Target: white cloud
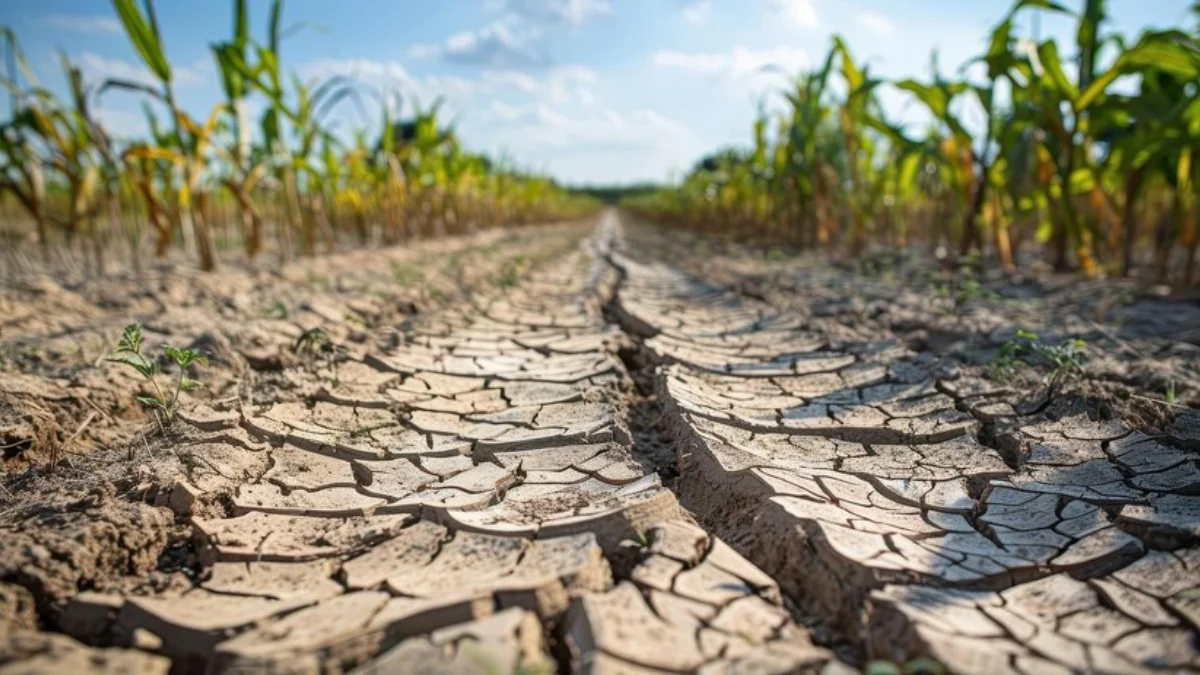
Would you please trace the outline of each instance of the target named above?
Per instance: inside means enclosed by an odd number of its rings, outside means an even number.
[[[422,43],[410,46],[407,50],[407,55],[411,58],[418,59],[435,58],[441,54],[441,46],[434,44]]]
[[[856,22],[861,26],[881,37],[890,37],[895,34],[896,28],[893,22],[887,17],[881,14],[870,11],[862,11],[857,14],[856,18]]]
[[[584,114],[568,114],[548,104],[542,103],[525,107],[493,105],[492,113],[498,119],[506,123],[506,136],[520,138],[522,144],[555,148],[577,148],[581,146],[618,146],[654,149],[672,155],[678,154],[702,144],[699,138],[682,124],[652,109],[638,109],[625,114],[609,108]]]
[[[446,97],[455,102],[463,100],[474,94],[478,87],[477,83],[466,78],[434,75],[417,78],[398,61],[380,61],[368,59],[330,59],[326,58],[306,64],[298,70],[305,80],[324,80],[334,76],[348,77],[365,85],[385,96],[394,110],[398,104],[404,111],[411,112],[414,101],[426,106],[439,97]]]
[[[701,25],[706,23],[712,7],[712,0],[700,0],[690,5],[683,10],[683,15],[686,21],[695,25]]]
[[[523,67],[543,65],[549,60],[540,49],[543,34],[540,28],[515,16],[507,16],[478,29],[463,31],[450,35],[442,44],[420,44],[409,47],[408,55],[415,58],[426,58],[437,57],[449,62],[494,67]]]
[[[464,65],[478,65],[490,68],[532,68],[549,67],[551,60],[544,47],[549,35],[565,26],[580,26],[593,16],[612,13],[612,0],[485,0],[484,7],[500,14],[497,19],[479,28],[454,33],[440,43],[421,43],[409,47],[408,55],[413,58],[439,58],[444,61]]]
[[[149,131],[145,117],[122,109],[99,107],[92,111],[93,115],[107,133],[113,138],[119,140],[130,140],[147,137]]]
[[[612,10],[611,0],[503,0],[505,1],[489,3],[495,7],[526,18],[541,22],[562,23],[577,26],[583,24],[590,16],[609,14]]]
[[[819,27],[819,22],[815,4],[815,0],[770,0],[770,6],[790,23],[795,26],[807,29],[815,29]]]
[[[788,73],[802,69],[810,63],[806,50],[797,48],[783,47],[758,51],[740,46],[729,52],[686,52],[667,50],[660,50],[653,55],[653,64],[661,68],[677,69],[714,76],[736,82],[742,82],[762,74],[769,67],[776,67]]]
[[[487,85],[501,88],[510,87],[528,93],[534,93],[539,88],[539,81],[531,75],[519,71],[508,70],[504,71],[484,71],[482,80]]]
[[[590,90],[585,87],[598,83],[598,78],[595,72],[588,68],[580,66],[565,66],[552,69],[542,84],[540,89],[549,100],[556,103],[562,103],[571,100],[579,100],[586,103],[588,98],[595,99]]]
[[[318,60],[305,65],[299,70],[305,79],[315,78],[322,79],[334,76],[350,77],[365,82],[389,84],[406,84],[415,81],[403,65],[396,61],[379,61],[368,59],[327,59]]]
[[[502,121],[511,121],[523,118],[529,114],[529,107],[510,105],[501,101],[493,101],[490,107],[490,111],[493,117]]]
[[[442,75],[415,76],[398,61],[379,61],[368,59],[321,59],[305,65],[300,69],[301,77],[323,79],[337,75],[351,78],[381,91],[399,90],[403,97],[415,97],[425,104],[437,97],[444,96],[459,104],[479,95],[517,94],[534,100],[558,103],[577,101],[587,103],[593,95],[587,87],[599,82],[594,70],[580,66],[561,66],[552,68],[537,76],[515,70],[486,70],[477,78]]]
[[[78,64],[87,82],[97,82],[109,79],[120,79],[153,86],[157,86],[158,82],[152,73],[141,65],[123,60],[104,57],[91,52],[85,52],[78,58]],[[171,69],[174,83],[176,87],[198,87],[207,85],[212,66],[209,61],[198,61],[189,66],[174,65]]]
[[[56,29],[75,33],[98,34],[119,34],[123,31],[121,25],[117,18],[95,15],[50,14],[42,18],[42,23]]]

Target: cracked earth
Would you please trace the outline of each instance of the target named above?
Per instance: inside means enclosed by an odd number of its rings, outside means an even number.
[[[754,263],[673,250],[669,236],[607,213],[596,223],[454,242],[450,253],[350,254],[299,274],[176,282],[124,301],[43,286],[7,299],[14,370],[0,372],[0,423],[10,460],[46,433],[93,448],[67,457],[65,470],[10,469],[0,524],[0,672],[423,673],[850,673],[880,659],[902,664],[929,657],[953,673],[1185,672],[1200,668],[1200,421],[1190,408],[1129,405],[1155,375],[1195,378],[1200,350],[1180,337],[1109,336],[1095,347],[1133,352],[1122,360],[1096,359],[1094,380],[1124,386],[1099,404],[1083,395],[989,378],[970,353],[1004,341],[987,314],[916,321],[915,301],[886,288],[865,300],[839,293],[822,273],[785,265],[764,276]],[[115,369],[83,367],[103,355],[103,338],[131,316],[145,316],[151,343],[195,343],[214,355],[206,393],[185,401],[180,421],[163,435],[143,434],[122,392],[137,385]],[[297,354],[296,337],[317,326],[338,346],[326,355]],[[871,320],[864,304],[884,301],[892,308],[892,322]],[[992,336],[965,344],[945,340],[955,333]]]

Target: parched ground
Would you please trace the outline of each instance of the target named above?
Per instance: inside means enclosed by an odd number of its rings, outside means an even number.
[[[274,274],[193,275],[167,268],[140,282],[26,283],[0,293],[0,434],[6,469],[0,499],[0,672],[425,673],[849,673],[866,667],[965,673],[1176,672],[1200,669],[1200,415],[1200,307],[1117,283],[930,274],[914,261],[880,257],[851,269],[805,258],[714,249],[705,241],[627,223],[608,212],[597,223],[526,229],[304,262]],[[132,319],[144,324],[149,348],[192,345],[213,357],[192,375],[205,382],[165,432],[149,425],[133,398],[141,383],[103,358]],[[1047,348],[1080,337],[1085,356],[1057,370],[1031,357],[997,360],[1019,329],[1034,331]]]

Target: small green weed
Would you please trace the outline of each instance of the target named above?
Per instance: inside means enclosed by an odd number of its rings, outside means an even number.
[[[524,256],[518,256],[505,262],[503,266],[500,274],[496,279],[496,283],[500,288],[509,289],[514,288],[519,284],[521,276],[524,270],[526,261]]]
[[[635,531],[632,537],[619,541],[619,547],[639,550],[649,547],[649,542],[644,532],[640,531]]]
[[[314,353],[331,351],[333,347],[332,341],[326,332],[322,329],[318,327],[304,331],[296,340],[293,345],[293,353]]]
[[[208,365],[208,359],[195,350],[164,346],[163,350],[167,357],[176,364],[179,370],[173,391],[163,391],[156,378],[160,371],[157,362],[147,357],[143,352],[144,339],[140,325],[134,322],[125,327],[115,352],[107,361],[124,365],[139,373],[153,388],[154,395],[137,395],[136,399],[153,412],[154,419],[161,429],[172,422],[176,413],[180,392],[197,389],[202,383],[189,377],[186,372],[193,365]]]
[[[265,318],[272,319],[287,319],[289,315],[289,310],[286,304],[279,300],[275,300],[268,306],[261,311],[261,315]]]
[[[392,275],[397,284],[403,287],[409,287],[421,283],[424,279],[424,273],[419,269],[409,264],[395,262],[393,261],[390,266]]]
[[[1000,350],[996,360],[992,365],[994,374],[1004,377],[1012,377],[1020,366],[1043,366],[1049,369],[1044,381],[1051,387],[1055,387],[1067,378],[1078,374],[1087,358],[1085,341],[1078,338],[1071,338],[1057,345],[1049,345],[1041,342],[1038,335],[1030,331],[1019,329],[1016,338],[1005,343]]]
[[[934,297],[952,302],[952,312],[959,317],[968,304],[981,300],[995,300],[999,297],[993,292],[985,290],[981,283],[970,271],[966,269],[961,278],[950,277],[941,283],[935,283],[933,287]]]
[[[310,270],[307,275],[307,282],[310,288],[319,288],[326,291],[331,287],[329,277],[313,272]]]
[[[340,379],[338,373],[338,365],[344,356],[343,351],[336,346],[328,334],[322,329],[318,327],[304,331],[296,340],[293,345],[293,352],[297,354],[308,354],[322,356],[333,373],[330,382],[332,389],[340,388]]]
[[[945,667],[937,661],[929,658],[918,658],[902,664],[884,660],[875,660],[868,663],[864,671],[865,675],[944,675],[948,672]]]

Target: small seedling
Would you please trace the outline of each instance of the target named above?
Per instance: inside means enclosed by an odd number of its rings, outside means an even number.
[[[117,350],[106,361],[125,365],[140,374],[154,389],[153,395],[137,395],[136,399],[152,412],[160,430],[172,422],[177,411],[178,400],[181,392],[194,390],[203,384],[189,377],[186,370],[195,364],[208,366],[208,359],[195,350],[164,346],[165,355],[178,366],[179,371],[173,391],[163,391],[156,378],[160,371],[157,362],[147,357],[143,352],[144,338],[139,324],[135,323],[126,326],[118,343]]]
[[[1016,338],[1005,343],[1001,348],[993,367],[997,374],[1004,376],[1012,376],[1019,365],[1044,365],[1050,369],[1045,379],[1047,385],[1053,388],[1067,378],[1078,373],[1086,360],[1086,342],[1078,338],[1068,339],[1057,345],[1048,345],[1040,341],[1036,333],[1019,329]]]
[[[945,282],[933,284],[933,293],[935,298],[952,301],[952,312],[959,317],[968,304],[981,300],[995,300],[999,298],[995,293],[985,290],[980,282],[970,270],[965,270],[961,279],[947,278]]]
[[[505,289],[510,289],[516,287],[519,283],[521,274],[525,265],[525,259],[522,255],[505,262],[499,277],[495,280],[498,286]]]
[[[408,264],[393,262],[391,264],[391,271],[393,278],[397,284],[403,287],[408,287],[418,284],[424,280],[424,275],[422,271]]]
[[[1168,385],[1165,394],[1165,401],[1169,404],[1174,405],[1178,404],[1178,400],[1175,381],[1171,381]]]
[[[884,660],[877,660],[869,662],[864,672],[868,675],[944,675],[947,671],[943,665],[935,660],[928,658],[918,658],[902,664]]]
[[[261,313],[264,318],[275,319],[287,319],[289,315],[288,306],[281,301],[275,299],[269,306],[264,309]]]
[[[334,350],[332,341],[326,332],[322,329],[318,327],[304,331],[295,341],[293,347],[293,352],[298,353],[310,353],[326,352]]]
[[[338,375],[338,365],[343,355],[326,332],[319,327],[307,330],[298,337],[293,346],[293,352],[299,354],[305,353],[323,356],[333,373],[330,382],[333,389],[340,388],[340,379]]]
[[[635,531],[633,537],[622,540],[619,543],[619,547],[637,550],[645,549],[649,546],[649,542],[644,532],[640,531]]]
[[[310,288],[319,288],[322,290],[329,290],[330,286],[329,278],[323,275],[314,272],[310,270],[307,275],[307,283]]]

